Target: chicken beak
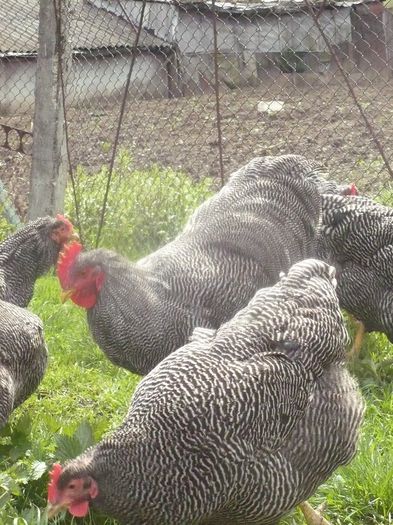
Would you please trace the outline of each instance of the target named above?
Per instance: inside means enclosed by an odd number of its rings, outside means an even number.
[[[75,293],[75,289],[71,289],[67,290],[62,290],[60,293],[60,299],[62,304],[63,304]]]
[[[50,519],[54,517],[64,510],[68,509],[67,508],[67,506],[63,504],[52,504],[48,503],[47,512],[48,519]]]

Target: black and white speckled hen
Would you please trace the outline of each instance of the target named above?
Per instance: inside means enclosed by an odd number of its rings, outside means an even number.
[[[287,271],[293,263],[313,255],[315,235],[320,213],[320,196],[316,185],[306,177],[318,169],[316,165],[299,156],[258,157],[233,174],[224,188],[198,208],[177,238],[152,254],[136,263],[132,263],[113,252],[101,249],[81,253],[82,247],[77,244],[71,245],[59,260],[58,274],[62,287],[75,303],[88,309],[87,318],[94,339],[112,362],[140,374],[146,374],[169,353],[184,344],[196,326],[217,328],[245,306],[259,288],[274,284],[278,280],[280,271]]]
[[[15,233],[10,236],[0,244],[0,299],[25,308],[32,297],[36,279],[45,273],[56,264],[59,254],[64,245],[74,237],[73,226],[65,217],[59,215],[55,218],[45,217],[31,222],[21,228]]]
[[[274,287],[259,290],[249,304],[218,330],[196,329],[189,343],[171,354],[149,373],[138,386],[125,422],[112,435],[63,467],[55,465],[48,494],[51,515],[66,507],[75,516],[87,515],[90,502],[123,524],[132,525],[247,524],[270,525],[312,494],[338,466],[347,463],[354,456],[363,409],[363,403],[356,384],[343,365],[344,351],[347,336],[334,287],[334,269],[321,261],[309,259],[296,264]],[[309,521],[316,524],[327,521]]]
[[[12,411],[29,397],[36,389],[44,375],[47,362],[47,351],[44,339],[42,322],[37,316],[26,310],[10,303],[0,300],[0,429],[5,425]]]
[[[318,242],[318,256],[336,266],[338,283],[337,292],[342,307],[355,317],[359,324],[351,354],[358,355],[365,331],[380,331],[385,333],[391,342],[393,341],[393,210],[364,197],[348,197],[329,195],[322,195],[322,220]]]
[[[47,351],[44,340],[42,323],[38,317],[24,309],[28,304],[32,296],[36,279],[50,269],[56,262],[59,254],[65,243],[74,237],[72,224],[62,216],[58,215],[55,219],[49,217],[41,218],[27,224],[0,244],[0,427],[4,426],[13,410],[33,393],[43,378],[47,361]]]

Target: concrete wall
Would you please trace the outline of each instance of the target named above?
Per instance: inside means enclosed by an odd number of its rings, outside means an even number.
[[[239,86],[257,84],[266,73],[270,78],[278,57],[289,50],[309,54],[304,59],[310,70],[316,73],[323,73],[331,67],[331,59],[324,41],[309,14],[299,12],[289,15],[231,15],[221,12],[217,21],[220,75],[223,86],[234,88]],[[213,43],[212,14],[208,11],[201,12],[161,2],[146,2],[145,26],[160,37],[172,43],[175,55],[170,70],[172,95],[200,94],[213,89]],[[369,70],[371,61],[373,72],[393,63],[393,53],[383,42],[384,27],[388,27],[381,13],[371,12],[367,6],[358,6],[356,10],[348,8],[325,10],[318,19],[331,41],[341,53],[343,61],[350,55],[350,69],[353,70],[352,55],[359,66]],[[70,84],[70,100],[74,103],[102,99],[120,99],[128,71],[130,56],[117,55],[98,58],[93,56],[74,58]],[[34,101],[35,59],[0,59],[0,113],[32,112]],[[131,96],[143,98],[167,97],[169,93],[166,58],[164,54],[143,51],[137,58],[131,85]],[[124,4],[132,20],[139,20],[142,1],[130,0]],[[104,8],[113,13],[120,14],[117,0],[90,0],[98,7]],[[393,30],[391,24],[387,39],[391,47]],[[274,73],[280,75],[280,71],[276,66]]]
[[[327,54],[327,47],[312,18],[308,14],[299,12],[291,15],[283,15],[279,17],[274,15],[232,16],[221,12],[217,22],[220,68],[225,84],[232,87],[259,83],[260,56],[273,55],[291,50],[301,53],[309,53],[315,56]],[[182,77],[186,90],[197,93],[213,82],[213,40],[212,15],[208,12],[203,12],[179,10],[179,21],[176,33],[176,43],[179,51]],[[342,8],[338,10],[327,10],[322,13],[319,20],[327,36],[335,46],[351,40],[351,21],[349,8]]]
[[[131,57],[127,55],[114,57],[96,58],[75,57],[71,74],[69,92],[69,99],[74,103],[94,99],[121,99],[129,70]],[[165,61],[165,55],[158,56],[147,51],[139,54],[134,65],[129,92],[130,96],[138,98],[159,98],[168,96],[168,82]]]
[[[326,45],[311,16],[305,12],[277,15],[256,14],[252,15],[231,14],[227,12],[219,12],[217,24],[219,53],[233,53],[240,49],[246,49],[252,52],[279,52],[289,48],[303,52],[326,52]],[[197,54],[211,53],[213,49],[212,13],[206,9],[202,11],[188,6],[175,5],[168,2],[147,1],[143,25],[157,36],[172,44],[176,44],[181,54]],[[340,8],[335,10],[326,10],[320,15],[319,20],[326,34],[335,45],[351,39],[351,29],[350,8]],[[123,5],[128,15],[135,23],[139,23],[142,4],[141,0],[129,0]],[[122,11],[116,0],[88,0],[94,5],[122,17]]]
[[[102,57],[85,57],[80,56],[74,58],[69,82],[69,99],[71,104],[75,104],[99,99],[108,100],[119,100],[125,84],[130,64],[130,55]],[[33,113],[34,107],[34,95],[36,62],[35,58],[11,58],[9,59],[0,59],[0,115],[24,113]],[[155,98],[168,96],[168,83],[166,65],[166,56],[142,51],[136,59],[130,87],[130,96],[138,98]]]
[[[254,14],[250,15],[232,14],[220,11],[217,22],[217,33],[221,78],[226,86],[232,87],[258,83],[261,69],[261,56],[271,55],[273,61],[275,54],[291,50],[302,53],[311,53],[316,60],[327,52],[326,45],[311,16],[304,12],[279,15]],[[173,45],[177,53],[180,82],[179,90],[184,94],[197,94],[211,90],[213,81],[213,32],[212,13],[205,9],[200,11],[189,6],[173,5],[168,2],[152,1],[146,3],[144,27]],[[326,34],[334,45],[340,45],[351,40],[351,8],[341,8],[334,10],[326,10],[320,15],[319,20]],[[128,15],[135,23],[139,22],[142,2],[138,0],[130,0],[124,4]],[[121,16],[121,11],[116,0],[89,0],[96,6]],[[327,65],[323,64],[313,70],[324,71]]]
[[[163,2],[154,2],[146,1],[145,11],[143,23],[144,27],[150,29],[157,36],[169,43],[174,43],[176,40],[176,34],[178,26],[179,8],[175,5]],[[119,5],[118,0],[88,0],[95,7],[104,9],[111,13],[124,18],[124,14],[122,9]],[[129,0],[122,5],[128,16],[137,25],[139,24],[143,2],[141,1]]]
[[[219,12],[217,21],[220,77],[224,85],[230,88],[256,84],[263,78],[280,72],[280,68],[275,67],[280,60],[279,54],[289,50],[301,53],[305,63],[305,71],[323,74],[332,69],[332,61],[326,45],[311,16],[305,12],[298,12],[290,14],[231,14],[227,12]],[[213,78],[213,31],[212,14],[208,9],[198,10],[195,6],[176,4],[158,0],[147,2],[144,20],[144,27],[171,44],[176,52],[179,71],[177,83],[179,92],[186,94],[197,94],[212,90]],[[352,57],[345,53],[341,53],[341,49],[346,50],[352,39],[351,8],[326,9],[320,14],[319,21],[329,39],[336,47],[345,66],[349,63],[348,70],[353,69]],[[128,0],[124,5],[128,15],[135,23],[139,23],[142,4],[141,0]],[[105,9],[117,15],[123,16],[117,0],[88,0],[94,5]]]
[[[0,58],[0,116],[5,114],[16,113],[29,113],[33,114],[34,108],[34,90],[35,84],[36,62],[36,58],[19,58],[15,57],[8,59]]]

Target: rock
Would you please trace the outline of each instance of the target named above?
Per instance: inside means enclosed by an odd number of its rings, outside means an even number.
[[[282,101],[277,100],[275,101],[260,101],[258,104],[257,109],[258,113],[261,113],[274,114],[284,109],[284,102]]]

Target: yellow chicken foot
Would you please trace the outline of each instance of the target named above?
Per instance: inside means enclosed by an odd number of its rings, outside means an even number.
[[[303,514],[307,525],[332,525],[325,518],[306,501],[298,505]]]
[[[364,336],[366,332],[366,330],[364,324],[360,321],[359,321],[354,318],[352,318],[355,324],[356,328],[354,340],[352,348],[348,353],[347,356],[348,359],[354,359],[358,357],[361,349]]]

